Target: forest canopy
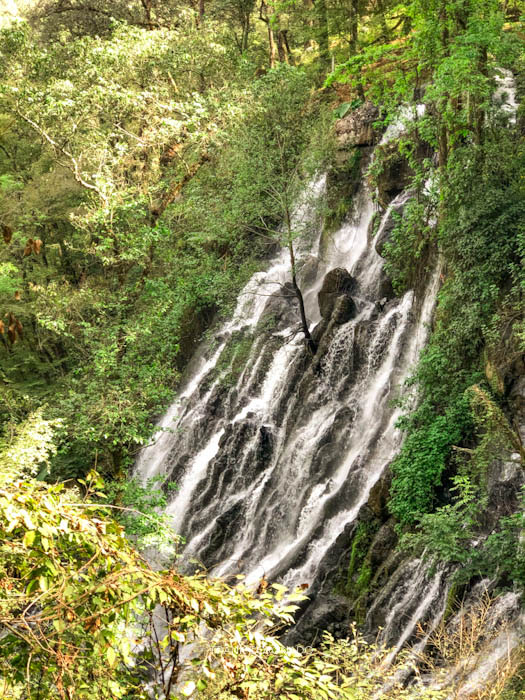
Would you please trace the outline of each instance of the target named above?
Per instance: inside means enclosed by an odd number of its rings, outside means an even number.
[[[276,249],[268,233],[285,230],[288,203],[320,171],[349,180],[360,166],[357,150],[342,170],[335,157],[334,121],[372,102],[378,107],[374,131],[379,136],[405,109],[415,113],[391,150],[381,150],[364,176],[382,208],[381,177],[390,162],[403,162],[413,197],[385,249],[386,268],[396,293],[420,292],[432,267],[439,263],[441,286],[431,337],[411,380],[417,400],[407,405],[400,387],[404,444],[392,467],[389,507],[405,547],[439,561],[462,565],[466,580],[482,574],[525,586],[520,546],[524,507],[500,521],[479,551],[469,546],[483,525],[488,463],[514,455],[523,464],[523,445],[510,415],[509,387],[522,369],[525,338],[523,310],[525,239],[523,108],[510,115],[494,97],[503,71],[513,71],[519,99],[524,93],[523,2],[490,0],[259,0],[10,0],[0,12],[0,516],[2,531],[0,551],[0,686],[6,698],[148,697],[152,671],[162,678],[164,696],[283,698],[370,697],[382,683],[371,652],[359,637],[338,643],[327,637],[317,650],[300,651],[281,644],[275,624],[290,624],[300,593],[286,606],[282,586],[255,592],[219,581],[150,568],[137,549],[141,538],[166,528],[166,522],[130,513],[133,501],[151,511],[165,503],[166,493],[126,481],[138,451],[153,438],[156,420],[171,402],[193,351],[217,321],[228,316],[244,283]],[[177,679],[179,646],[195,635],[203,646],[191,679]],[[125,629],[142,619],[149,646],[138,651]],[[348,200],[337,198],[320,213],[331,222],[346,216]],[[157,638],[153,621],[156,605],[162,606],[169,635]],[[393,687],[394,697],[440,697]],[[260,634],[254,616],[268,620]]]

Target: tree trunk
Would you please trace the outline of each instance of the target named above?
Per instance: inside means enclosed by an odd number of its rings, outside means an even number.
[[[291,225],[291,217],[288,207],[286,206],[285,214],[288,240],[288,247],[290,258],[292,277],[292,283],[299,305],[301,325],[307,346],[312,355],[315,355],[317,351],[317,346],[310,333],[306,316],[303,296],[300,288],[297,282],[295,258],[293,244]]]
[[[351,0],[351,4],[350,8],[351,12],[350,24],[351,36],[351,41],[350,52],[351,56],[355,55],[357,52],[358,32],[359,26],[359,0]]]
[[[293,56],[291,52],[290,47],[288,36],[288,34],[289,30],[287,28],[286,30],[282,30],[282,36],[286,50],[288,59],[291,65],[295,65],[294,57]]]
[[[285,34],[286,30],[279,30],[278,35],[278,53],[280,62],[288,64],[288,48],[287,43],[285,39]]]
[[[146,25],[149,30],[154,30],[154,24],[152,16],[151,0],[142,0],[141,4],[144,10],[145,16],[145,21]]]
[[[315,7],[317,18],[317,40],[319,47],[319,53],[320,61],[324,66],[328,64],[330,60],[328,22],[326,0],[316,0]]]
[[[260,6],[259,17],[262,21],[266,23],[267,27],[269,44],[269,61],[270,69],[275,68],[277,51],[276,48],[275,39],[273,31],[270,20],[268,16],[268,9],[266,3],[262,0]]]
[[[242,32],[242,36],[241,40],[240,49],[241,54],[245,52],[248,48],[249,35],[250,29],[250,16],[248,13],[243,17]]]
[[[271,69],[275,68],[276,62],[276,48],[274,36],[271,26],[270,22],[268,20],[267,24],[269,44],[269,64]]]

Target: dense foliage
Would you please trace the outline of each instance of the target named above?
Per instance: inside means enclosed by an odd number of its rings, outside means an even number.
[[[338,67],[327,81],[349,84],[355,92],[382,104],[384,124],[402,116],[405,125],[397,138],[396,153],[384,146],[370,171],[381,193],[381,177],[389,158],[401,158],[407,165],[413,195],[386,246],[387,267],[398,293],[412,287],[420,295],[428,285],[432,270],[439,267],[441,287],[431,336],[410,382],[414,390],[399,426],[405,433],[404,445],[393,464],[389,508],[403,534],[402,545],[435,561],[459,565],[455,579],[465,584],[479,576],[489,576],[505,586],[523,588],[523,498],[515,492],[502,504],[488,486],[489,475],[525,465],[522,437],[513,414],[521,409],[513,390],[524,373],[525,207],[523,106],[516,113],[501,104],[500,80],[509,68],[517,75],[518,97],[523,97],[523,42],[520,33],[522,4],[506,5],[493,0],[413,1],[403,20],[405,28],[389,41],[369,44]]]
[[[255,66],[232,50],[225,25],[210,21],[198,28],[192,15],[182,13],[178,26],[154,31],[121,24],[115,25],[110,40],[90,35],[44,43],[28,25],[16,25],[4,30],[1,45],[0,119],[3,125],[0,157],[3,240],[0,252],[0,302],[2,309],[2,368],[0,376],[7,400],[0,409],[0,421],[24,417],[29,410],[48,403],[47,414],[62,418],[62,438],[53,473],[63,478],[81,473],[89,463],[117,474],[128,456],[149,438],[153,418],[167,403],[186,360],[214,314],[230,309],[240,284],[266,254],[269,246],[256,232],[266,222],[278,222],[280,214],[268,190],[295,169],[315,129],[319,105],[306,72],[285,64],[268,75],[253,76]]]
[[[0,686],[3,698],[22,699],[52,698],[124,698],[191,697],[197,690],[207,697],[224,698],[243,697],[295,699],[342,698],[363,700],[380,687],[385,677],[374,649],[357,637],[337,644],[327,636],[319,649],[298,650],[284,646],[275,636],[277,625],[289,624],[296,607],[293,602],[304,598],[300,593],[289,594],[283,586],[264,583],[255,594],[238,580],[235,588],[201,574],[183,576],[174,569],[154,571],[137,553],[126,538],[122,527],[110,518],[110,509],[91,501],[103,484],[95,472],[82,482],[83,491],[37,481],[32,474],[53,453],[53,426],[37,413],[22,425],[11,441],[0,450],[0,525],[4,534],[0,548]],[[441,698],[444,694],[415,688],[404,692],[393,680],[392,698]],[[191,663],[185,662],[180,651],[191,643]]]
[[[523,587],[523,502],[493,526],[476,550],[469,544],[483,532],[487,470],[495,459],[523,464],[525,455],[507,403],[512,382],[523,369],[525,220],[523,109],[515,119],[494,100],[500,69],[513,69],[523,82],[522,2],[515,0],[322,0],[299,2],[236,0],[165,1],[43,0],[14,3],[0,13],[0,239],[0,576],[0,681],[4,698],[188,696],[198,691],[207,698],[369,698],[383,686],[382,655],[359,640],[336,642],[328,637],[318,650],[287,649],[276,639],[274,624],[290,623],[293,607],[279,587],[254,593],[244,587],[149,567],[123,533],[144,546],[164,523],[150,513],[166,499],[161,490],[122,482],[137,450],[151,437],[154,421],[170,400],[193,349],[216,317],[230,312],[240,286],[263,261],[285,227],[290,204],[309,176],[331,160],[330,119],[347,113],[369,98],[380,106],[380,129],[404,113],[407,123],[393,145],[409,167],[413,197],[386,247],[387,268],[397,292],[413,287],[419,295],[439,264],[441,287],[431,338],[411,381],[416,399],[399,423],[407,438],[393,468],[390,510],[405,533],[404,547],[462,566],[462,582],[481,573]],[[194,672],[181,678],[180,647],[195,640]],[[371,166],[370,177],[378,182],[392,152],[385,147]],[[352,550],[349,583],[369,534],[361,530]],[[403,691],[392,684],[392,697],[439,697],[416,687]],[[364,591],[372,572],[358,578]],[[159,609],[165,635],[157,634]]]
[[[452,447],[475,439],[474,422],[467,391],[475,383],[485,380],[488,385],[495,375],[510,379],[523,350],[523,270],[525,217],[523,183],[523,137],[513,118],[494,98],[501,69],[512,67],[521,57],[520,41],[505,23],[504,9],[497,1],[463,2],[415,2],[411,4],[410,21],[412,32],[403,40],[369,48],[340,66],[330,79],[347,82],[384,104],[388,119],[401,100],[410,120],[399,142],[399,150],[411,165],[414,196],[387,247],[388,269],[399,292],[413,285],[422,292],[437,256],[442,267],[442,283],[434,331],[415,374],[418,407],[399,424],[408,433],[401,454],[395,462],[390,509],[401,523],[411,523],[433,508],[445,472],[453,473]],[[416,100],[426,108],[414,119]],[[374,177],[380,177],[381,164],[374,164]],[[437,158],[420,157],[422,153],[435,153]]]

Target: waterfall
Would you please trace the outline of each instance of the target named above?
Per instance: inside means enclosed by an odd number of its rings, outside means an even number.
[[[186,539],[179,566],[186,570],[202,565],[212,574],[226,578],[242,573],[253,587],[264,577],[291,587],[301,585],[310,599],[308,611],[285,638],[293,643],[311,640],[311,631],[323,626],[335,600],[333,580],[342,563],[347,565],[352,538],[375,489],[381,488],[389,466],[400,449],[402,436],[395,426],[401,412],[395,401],[405,380],[410,376],[426,341],[441,277],[437,263],[417,296],[411,291],[396,298],[384,269],[383,247],[413,192],[400,192],[379,217],[365,178],[354,198],[351,214],[333,234],[327,236],[320,213],[328,184],[323,175],[310,183],[295,213],[293,227],[304,232],[295,243],[298,275],[312,335],[319,349],[312,358],[303,340],[296,297],[291,286],[290,262],[287,250],[278,251],[264,271],[254,274],[240,294],[232,318],[215,329],[215,337],[202,342],[188,368],[177,398],[160,422],[156,440],[141,452],[135,472],[143,480],[159,475],[178,486],[167,508],[176,531]],[[367,607],[364,630],[374,636],[381,629],[380,641],[391,649],[387,664],[407,642],[413,642],[412,659],[423,653],[444,619],[453,567],[441,566],[429,572],[427,562],[386,551],[377,572],[382,576]],[[456,681],[460,670],[471,688],[480,687],[507,650],[520,644],[519,623],[496,636],[478,658],[478,670],[451,667],[443,678],[427,679],[437,689]],[[322,313],[317,299],[331,270],[346,271],[352,303],[351,318]],[[511,125],[515,123],[516,99],[512,73],[502,70],[494,100]],[[384,144],[400,135],[405,120],[424,116],[424,105],[419,105],[388,127],[380,143]],[[495,631],[509,609],[518,620],[516,597],[509,595],[493,613]],[[394,680],[408,682],[414,666],[406,663]],[[432,175],[424,185],[427,193],[436,187]]]
[[[399,449],[401,437],[395,426],[400,411],[392,405],[404,380],[410,375],[425,340],[439,280],[437,271],[430,276],[423,299],[417,302],[412,291],[397,299],[389,292],[382,259],[376,252],[369,232],[375,208],[366,184],[357,192],[353,215],[326,241],[318,210],[325,194],[325,177],[313,181],[294,218],[307,228],[298,245],[299,276],[313,333],[320,351],[311,359],[302,339],[295,300],[285,285],[291,279],[287,251],[280,251],[264,271],[254,275],[242,292],[232,319],[217,330],[215,341],[200,348],[178,398],[158,425],[162,430],[156,442],[141,452],[136,471],[143,480],[161,473],[179,487],[167,508],[176,529],[186,540],[182,566],[195,559],[220,577],[244,572],[252,585],[264,576],[288,585],[307,584],[314,593],[319,570],[342,532],[354,522],[361,507]],[[320,317],[317,296],[327,270],[344,267],[352,276],[356,316],[342,325]],[[243,350],[242,367],[235,368],[235,356]]]

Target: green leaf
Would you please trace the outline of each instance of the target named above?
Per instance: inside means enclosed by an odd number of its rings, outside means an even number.
[[[117,656],[115,651],[113,647],[109,646],[106,651],[106,654],[108,662],[111,667],[115,666]]]
[[[24,535],[23,542],[24,546],[28,548],[32,547],[33,544],[35,539],[36,534],[36,530],[27,530]]]

